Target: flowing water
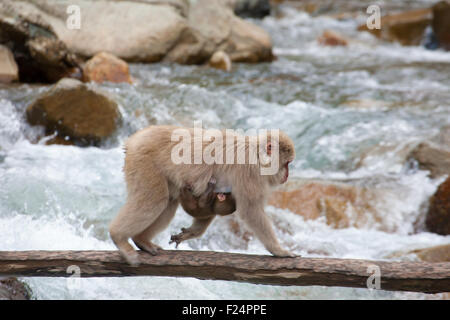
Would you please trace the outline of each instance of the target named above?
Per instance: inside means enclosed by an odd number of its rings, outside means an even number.
[[[301,216],[269,206],[267,212],[274,222],[278,237],[285,247],[304,256],[376,259],[395,259],[396,253],[450,243],[450,238],[426,232],[416,224],[426,208],[426,202],[443,179],[430,179],[428,172],[418,170],[414,164],[405,160],[404,149],[437,134],[440,128],[450,123],[450,53],[382,43],[367,34],[355,32],[358,20],[340,21],[325,17],[313,17],[285,6],[280,17],[268,17],[258,23],[272,34],[277,60],[269,64],[235,64],[230,74],[200,66],[186,66],[163,64],[131,65],[134,85],[96,85],[112,94],[119,104],[125,121],[118,133],[100,148],[83,148],[56,145],[46,146],[42,136],[42,128],[31,127],[23,120],[26,107],[49,86],[22,85],[0,87],[0,250],[115,249],[107,233],[108,224],[124,203],[126,195],[122,171],[123,157],[122,143],[131,133],[150,124],[176,124],[192,126],[194,120],[202,120],[203,126],[241,129],[260,128],[281,128],[294,139],[297,155],[292,171],[293,178],[355,181],[370,188],[384,190],[373,205],[382,213],[378,220],[358,228],[334,229],[328,226],[323,218],[305,221]],[[207,281],[188,278],[141,277],[82,279],[75,286],[72,279],[25,278],[37,299],[293,299],[440,298],[431,295],[345,288],[264,286],[220,281]],[[203,237],[180,245],[181,249],[204,250],[266,254],[261,244],[252,237],[248,240],[230,226],[230,217],[217,218]],[[338,30],[353,40],[348,47],[325,47],[318,45],[316,39],[326,29]],[[164,248],[173,249],[168,243],[171,234],[190,224],[191,218],[180,209],[168,229],[157,237],[156,242]]]

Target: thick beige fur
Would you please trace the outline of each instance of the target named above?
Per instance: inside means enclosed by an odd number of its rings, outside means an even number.
[[[135,265],[139,263],[138,255],[128,241],[130,237],[138,247],[154,255],[160,248],[151,242],[152,238],[167,227],[174,215],[179,203],[180,190],[187,185],[191,185],[193,194],[198,196],[205,192],[211,177],[215,178],[219,186],[231,186],[237,207],[237,213],[272,255],[284,257],[294,255],[281,247],[273,231],[270,221],[265,215],[264,208],[268,194],[271,188],[284,182],[287,177],[287,164],[295,158],[294,145],[288,136],[280,132],[278,141],[279,145],[279,171],[272,175],[261,175],[262,164],[259,155],[255,164],[218,163],[208,164],[175,164],[172,160],[172,150],[180,142],[171,140],[172,133],[181,127],[169,126],[151,126],[136,133],[127,140],[125,148],[126,152],[124,170],[128,196],[125,204],[110,225],[110,234],[113,241],[129,263]],[[234,142],[226,144],[224,139],[223,150],[224,160],[228,148],[233,148],[236,162],[238,149],[246,152],[260,147],[257,140],[248,139],[243,143],[237,143],[237,133]],[[195,221],[192,227],[193,233],[189,238],[203,234],[211,221]],[[193,137],[192,146],[212,147],[216,141],[210,142],[201,137],[200,141]],[[194,136],[194,129],[184,128],[190,132]],[[274,142],[275,138],[270,135],[269,140]],[[225,136],[225,130],[220,133]],[[194,151],[191,156],[193,162]]]

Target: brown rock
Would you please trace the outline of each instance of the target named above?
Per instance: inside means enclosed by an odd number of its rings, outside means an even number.
[[[6,47],[2,45],[0,45],[0,83],[10,83],[10,82],[18,80],[18,67],[14,59],[14,57],[11,51]]]
[[[87,82],[91,81],[101,83],[107,81],[117,83],[123,82],[132,83],[131,78],[129,72],[129,67],[127,63],[123,60],[109,53],[105,52],[100,52],[88,61],[86,63],[83,68],[83,81]]]
[[[120,114],[116,103],[103,94],[94,90],[77,80],[71,79],[62,79],[53,87],[47,92],[40,97],[31,105],[27,109],[27,119],[30,124],[35,125],[45,125],[47,134],[51,134],[56,131],[59,137],[64,137],[69,136],[74,143],[81,146],[90,145],[96,145],[103,140],[113,134],[121,120]]]
[[[416,250],[410,252],[416,254],[420,260],[428,262],[450,262],[450,245],[448,244],[446,245],[442,245],[429,248]]]
[[[58,136],[54,136],[56,137],[52,138],[44,143],[47,145],[55,145],[53,144],[62,145],[74,145],[73,141],[64,137]]]
[[[450,174],[450,151],[442,147],[435,144],[429,143],[423,142],[425,143],[420,143],[417,147],[413,149],[409,156],[410,158],[414,158],[419,163],[419,167],[423,170],[428,170],[433,178],[444,175]]]
[[[248,21],[241,19],[237,17],[233,17],[231,24],[231,33],[227,42],[223,45],[219,47],[228,53],[233,62],[244,62],[248,63],[269,62],[274,61],[274,56],[272,52],[272,44],[271,39],[268,33],[260,27],[253,24]]]
[[[348,217],[346,214],[347,206],[347,202],[334,198],[324,198],[323,200],[318,202],[318,208],[325,213],[326,219],[327,224],[332,227],[336,229],[348,228],[350,226],[350,222]]]
[[[348,40],[342,35],[334,31],[330,30],[325,30],[322,35],[318,38],[318,42],[322,45],[333,46],[347,46],[348,44]]]
[[[8,278],[6,279],[0,280],[0,300],[31,300],[31,295],[28,287],[19,281],[15,278]]]
[[[230,70],[231,72],[231,62],[230,58],[225,52],[221,51],[217,51],[217,52],[213,54],[213,55],[209,61],[209,66],[218,69],[229,72]]]
[[[273,192],[268,203],[273,206],[283,209],[289,210],[302,216],[306,219],[316,219],[322,216],[326,217],[327,224],[335,228],[344,228],[352,226],[359,227],[365,225],[369,218],[375,221],[379,221],[378,215],[370,203],[373,196],[368,190],[345,184],[333,182],[309,181],[300,181],[292,180],[279,189]]]
[[[432,27],[440,47],[446,50],[450,50],[450,1],[441,1],[432,7],[433,12],[433,16]]]
[[[425,222],[427,229],[431,232],[443,235],[450,235],[450,177],[448,177],[439,187],[435,194],[431,197],[428,211]]]
[[[384,40],[389,41],[398,42],[404,45],[419,45],[421,42],[426,28],[431,24],[432,18],[432,13],[431,9],[420,9],[403,12],[398,14],[388,15],[381,18],[381,29],[368,29],[366,24],[360,26],[358,30],[363,31],[367,31]]]

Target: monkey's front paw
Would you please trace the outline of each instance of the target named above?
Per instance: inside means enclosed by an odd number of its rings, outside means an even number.
[[[281,258],[289,257],[293,258],[297,257],[301,257],[301,256],[292,252],[285,250],[278,250],[280,251],[272,252],[272,254],[276,257],[283,257]]]

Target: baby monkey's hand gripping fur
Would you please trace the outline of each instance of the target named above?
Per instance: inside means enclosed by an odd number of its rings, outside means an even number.
[[[206,230],[216,215],[228,215],[233,213],[236,209],[236,203],[234,198],[231,193],[220,193],[214,192],[216,181],[213,177],[208,184],[207,190],[199,197],[194,196],[190,187],[188,186],[182,189],[180,196],[181,204],[184,210],[194,218],[193,224],[188,228],[182,228],[180,233],[176,235],[172,235],[170,243],[176,243],[176,248],[182,242],[191,239],[200,237]]]

